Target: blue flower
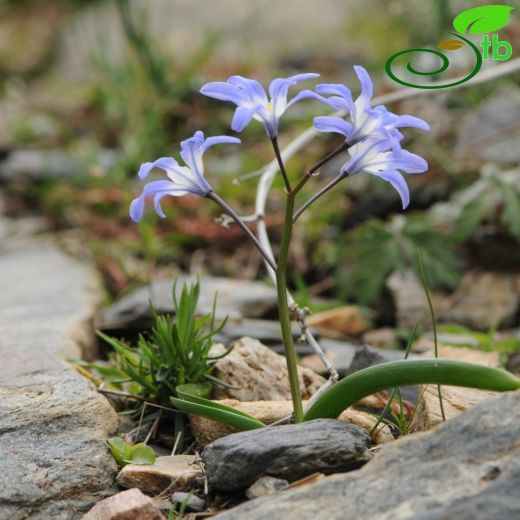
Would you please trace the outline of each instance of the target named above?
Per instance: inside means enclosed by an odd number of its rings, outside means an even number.
[[[152,196],[155,210],[160,217],[164,218],[165,216],[160,204],[163,197],[168,195],[173,196],[180,196],[191,194],[205,197],[213,190],[204,177],[204,168],[202,157],[205,151],[212,146],[222,143],[241,143],[238,138],[223,136],[210,137],[205,140],[203,132],[197,131],[193,137],[181,142],[181,156],[186,166],[179,165],[177,161],[170,157],[164,157],[152,162],[147,162],[141,165],[138,175],[141,180],[145,179],[154,168],[162,169],[166,174],[169,180],[159,180],[150,182],[144,186],[143,193],[130,204],[130,216],[136,223],[142,218],[146,198]]]
[[[199,90],[202,94],[216,99],[234,102],[237,107],[230,127],[235,131],[240,132],[254,119],[263,123],[266,130],[271,139],[277,138],[280,118],[287,109],[297,102],[305,98],[324,99],[313,91],[307,90],[302,91],[287,102],[288,89],[299,82],[304,80],[318,78],[320,74],[306,73],[297,75],[284,79],[274,79],[269,86],[269,100],[263,86],[257,81],[236,75],[228,78],[227,82],[213,82],[205,85]]]
[[[401,197],[403,209],[406,209],[410,202],[409,190],[405,180],[399,170],[408,174],[425,172],[428,168],[427,162],[421,157],[402,149],[398,143],[402,136],[398,131],[394,130],[387,133],[387,138],[379,139],[366,139],[350,147],[349,152],[350,158],[341,168],[340,178],[365,172],[372,174],[390,183],[397,191]]]
[[[335,110],[344,110],[349,113],[351,122],[336,116],[323,116],[314,118],[314,127],[321,132],[334,132],[343,135],[347,144],[352,145],[366,138],[384,138],[388,130],[406,127],[414,127],[427,131],[431,128],[426,122],[419,118],[408,115],[399,116],[389,111],[382,105],[372,108],[371,99],[373,95],[373,87],[372,82],[366,70],[360,66],[355,66],[354,69],[361,85],[361,92],[357,99],[353,101],[352,94],[346,86],[339,84],[321,84],[316,86],[316,92],[321,95],[328,95],[332,97],[326,98],[321,97],[321,101],[333,106]]]

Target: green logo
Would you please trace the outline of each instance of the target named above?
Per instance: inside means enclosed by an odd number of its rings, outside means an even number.
[[[446,31],[456,38],[442,41],[437,46],[438,50],[423,48],[408,49],[395,53],[387,60],[385,68],[389,77],[400,84],[410,87],[426,89],[435,89],[452,87],[468,81],[478,73],[482,65],[483,60],[491,60],[506,61],[512,56],[512,47],[509,41],[499,40],[498,34],[492,34],[491,39],[489,34],[497,31],[507,25],[513,7],[500,5],[488,5],[470,9],[460,13],[453,19],[453,26],[456,32]],[[449,67],[449,59],[443,51],[455,51],[467,45],[473,50],[475,57],[475,63],[473,68],[465,78],[443,85],[419,85],[407,82],[397,77],[392,70],[393,63],[399,57],[419,52],[432,54],[441,59],[441,65],[435,70],[427,72],[416,70],[409,60],[405,68],[412,74],[419,76],[428,76],[439,75]],[[482,35],[480,46],[482,51],[472,41],[462,36],[466,34],[473,35]]]

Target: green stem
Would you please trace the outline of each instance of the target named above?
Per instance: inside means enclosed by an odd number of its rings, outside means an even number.
[[[303,407],[300,392],[298,372],[298,360],[294,346],[289,311],[287,292],[287,283],[286,279],[287,263],[289,248],[293,227],[292,218],[294,207],[295,193],[288,193],[287,197],[285,213],[285,221],[281,239],[276,276],[280,325],[286,358],[294,412],[294,420],[296,424],[303,421]]]

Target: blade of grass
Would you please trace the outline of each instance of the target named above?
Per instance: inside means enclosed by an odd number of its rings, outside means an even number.
[[[389,399],[378,418],[377,422],[371,430],[369,434],[371,436],[374,434],[377,428],[387,413],[397,392],[397,388],[394,388]],[[408,338],[407,344],[404,357],[405,361],[407,359],[411,351],[411,348],[413,344],[413,340],[415,336],[420,320],[417,320]]]
[[[424,264],[421,250],[417,248],[417,257],[420,276],[423,287],[427,300],[429,308],[431,318],[434,340],[434,346],[435,358],[438,358],[437,324],[436,319],[435,313],[430,294],[429,287],[427,281],[426,274],[424,268]],[[446,420],[441,390],[441,386],[437,385],[439,399],[439,403],[441,414],[443,421],[447,421]]]

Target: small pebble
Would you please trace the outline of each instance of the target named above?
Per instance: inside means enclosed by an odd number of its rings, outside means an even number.
[[[186,510],[194,512],[201,512],[205,510],[206,506],[204,500],[196,495],[184,492],[176,492],[171,496],[170,501],[175,504],[182,505],[187,499],[187,505]]]

